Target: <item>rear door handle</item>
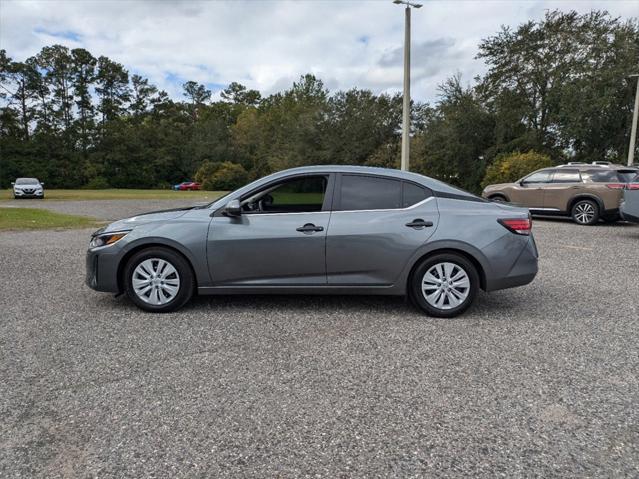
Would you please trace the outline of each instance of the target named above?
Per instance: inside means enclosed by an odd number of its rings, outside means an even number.
[[[418,218],[419,219],[414,219],[413,221],[406,224],[405,226],[410,227],[416,229],[421,229],[425,227],[431,227],[433,226],[433,222],[423,220]]]
[[[312,223],[308,223],[303,226],[296,229],[296,231],[310,234],[310,233],[323,231],[325,229],[321,226],[316,226]]]

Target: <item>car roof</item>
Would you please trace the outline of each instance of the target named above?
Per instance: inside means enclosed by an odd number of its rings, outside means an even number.
[[[383,176],[415,182],[434,190],[458,194],[465,193],[472,196],[471,194],[440,181],[417,173],[387,168],[367,166],[339,165],[317,165],[292,168],[275,173],[265,178],[272,179],[296,174],[329,173],[348,173],[379,176]]]
[[[619,164],[585,164],[570,164],[556,165],[558,166],[544,168],[544,170],[555,169],[575,169],[580,171],[595,170],[603,170],[601,171],[610,170],[638,170],[637,166],[626,166]]]

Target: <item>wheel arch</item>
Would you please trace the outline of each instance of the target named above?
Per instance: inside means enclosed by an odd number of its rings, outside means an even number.
[[[117,276],[117,285],[120,292],[124,291],[124,271],[127,264],[131,257],[142,250],[153,248],[161,248],[169,250],[181,256],[186,262],[191,270],[195,283],[195,290],[196,292],[199,283],[197,274],[192,261],[187,254],[178,247],[169,243],[160,241],[150,241],[141,243],[133,244],[131,248],[127,250],[118,263]]]
[[[486,290],[487,278],[486,270],[483,264],[475,255],[464,249],[454,246],[443,246],[441,247],[437,247],[421,254],[415,261],[413,261],[405,282],[407,294],[411,295],[411,289],[410,285],[413,279],[416,270],[422,262],[431,257],[438,254],[456,254],[461,256],[470,261],[476,269],[480,280],[480,288],[485,291]]]
[[[487,198],[490,200],[494,199],[494,198],[498,197],[502,198],[506,200],[506,202],[510,202],[509,196],[502,192],[497,192],[487,195]]]
[[[569,202],[567,206],[567,210],[566,211],[570,214],[572,214],[572,209],[576,203],[582,200],[591,200],[595,202],[598,206],[600,211],[598,212],[602,215],[605,210],[604,203],[598,196],[591,194],[585,193],[581,193],[572,198]]]

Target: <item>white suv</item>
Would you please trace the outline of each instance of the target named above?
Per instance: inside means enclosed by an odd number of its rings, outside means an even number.
[[[14,198],[35,198],[44,199],[44,191],[43,187],[44,183],[41,183],[38,179],[34,178],[18,178],[13,184],[12,182]]]

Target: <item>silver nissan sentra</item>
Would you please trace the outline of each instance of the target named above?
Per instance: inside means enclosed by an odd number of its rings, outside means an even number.
[[[489,291],[524,285],[533,281],[538,269],[538,254],[531,231],[532,225],[528,209],[489,202],[452,186],[418,174],[379,168],[344,166],[319,166],[290,169],[262,178],[206,205],[144,214],[113,223],[93,233],[86,259],[86,283],[95,290],[114,293],[125,293],[138,307],[151,312],[169,312],[182,306],[195,294],[250,294],[275,293],[405,295],[426,314],[439,317],[454,317],[470,307],[479,288]]]

